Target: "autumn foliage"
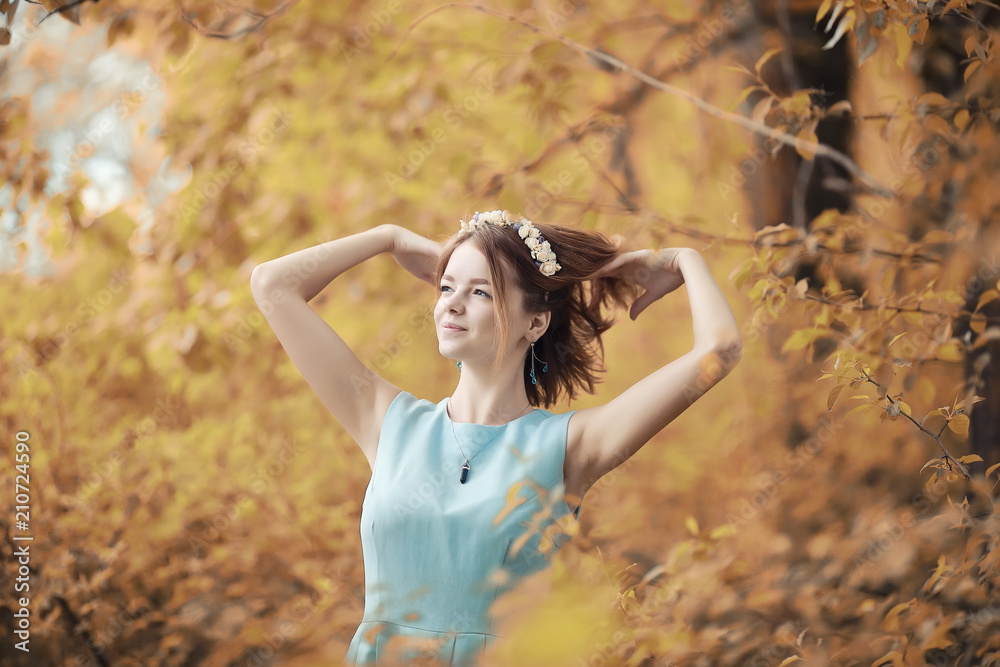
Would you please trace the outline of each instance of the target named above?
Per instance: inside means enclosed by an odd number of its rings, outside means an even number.
[[[358,521],[370,468],[293,367],[250,298],[249,273],[260,262],[390,221],[441,241],[472,210],[500,209],[620,235],[630,248],[690,246],[704,254],[743,324],[743,361],[729,377],[586,494],[579,531],[556,559],[552,595],[518,621],[500,661],[512,665],[1000,665],[1000,525],[994,508],[1000,458],[1000,9],[986,1],[891,3],[833,0],[811,3],[510,1],[486,7],[415,2],[86,2],[0,3],[0,258],[2,262],[0,416],[3,423],[0,660],[5,665],[339,665],[365,602]],[[437,354],[430,312],[434,293],[382,256],[340,277],[311,303],[369,366],[409,392],[436,401],[452,391],[455,369]],[[606,334],[608,375],[596,393],[554,412],[601,403],[690,348],[690,313],[682,290]],[[31,654],[15,649],[15,434],[31,433]],[[111,200],[98,160],[116,161],[127,193]],[[60,132],[74,137],[69,151],[50,140]]]

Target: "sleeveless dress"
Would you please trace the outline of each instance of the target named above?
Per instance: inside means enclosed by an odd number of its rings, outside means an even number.
[[[353,637],[343,665],[408,665],[413,663],[470,667],[481,665],[487,646],[500,638],[490,609],[496,599],[515,587],[520,579],[548,567],[553,555],[571,538],[566,529],[579,519],[579,505],[572,515],[564,497],[563,471],[568,423],[573,411],[557,415],[541,408],[501,426],[453,423],[447,411],[448,397],[436,404],[403,391],[394,398],[385,415],[372,473],[363,502],[360,527],[365,575],[364,616]],[[471,468],[465,484],[460,483],[461,467],[468,456]]]

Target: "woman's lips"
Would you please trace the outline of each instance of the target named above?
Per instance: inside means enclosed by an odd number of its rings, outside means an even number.
[[[452,324],[444,324],[442,328],[446,331],[450,331],[457,332],[465,331],[465,329]]]

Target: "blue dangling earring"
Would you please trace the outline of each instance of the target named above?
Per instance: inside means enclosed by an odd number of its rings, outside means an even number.
[[[460,359],[459,361],[457,361],[456,365],[459,371],[460,373],[462,368],[462,363]]]
[[[532,367],[529,376],[533,385],[537,385],[537,379],[535,373],[535,359],[537,358],[534,351],[534,342],[531,343]],[[542,372],[545,373],[547,372],[547,362],[543,362],[543,367]]]

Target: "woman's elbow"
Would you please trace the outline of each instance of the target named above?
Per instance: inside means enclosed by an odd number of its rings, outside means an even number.
[[[718,361],[722,371],[722,376],[726,375],[738,364],[742,357],[743,348],[741,336],[737,333],[732,336],[721,341],[715,345],[712,352]]]

